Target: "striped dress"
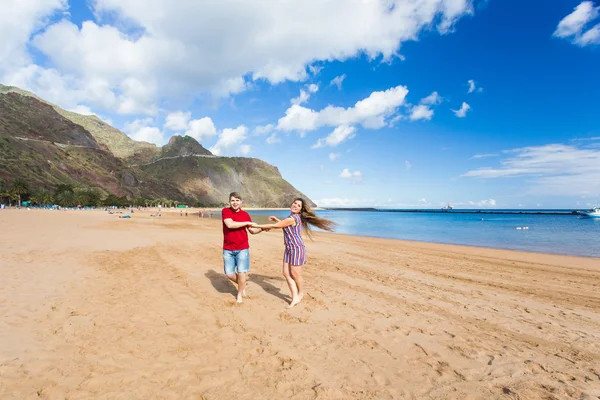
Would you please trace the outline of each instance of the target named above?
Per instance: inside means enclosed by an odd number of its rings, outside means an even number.
[[[283,228],[285,249],[284,254],[284,262],[296,266],[300,266],[306,264],[306,251],[301,237],[302,227],[301,218],[299,214],[292,214],[289,216],[295,220],[295,225]]]

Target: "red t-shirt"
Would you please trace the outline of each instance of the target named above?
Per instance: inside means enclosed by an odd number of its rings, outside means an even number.
[[[228,250],[243,250],[249,248],[248,235],[246,227],[234,229],[229,229],[223,221],[223,230],[224,240],[223,249]],[[246,212],[242,210],[235,212],[229,207],[222,209],[222,221],[229,218],[236,222],[252,222],[250,215]]]

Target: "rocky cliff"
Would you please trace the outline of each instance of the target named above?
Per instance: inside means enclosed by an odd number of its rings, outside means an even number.
[[[277,168],[259,159],[238,157],[218,157],[213,155],[192,137],[173,136],[167,144],[161,148],[149,143],[134,141],[122,132],[94,116],[85,116],[64,110],[30,93],[17,88],[0,85],[0,177],[7,182],[20,178],[26,181],[31,189],[41,188],[52,189],[60,184],[69,184],[77,187],[100,190],[103,194],[154,199],[162,198],[190,203],[215,204],[226,202],[228,193],[235,191],[243,192],[246,206],[271,207],[287,207],[295,196],[307,197],[298,191],[281,176]]]

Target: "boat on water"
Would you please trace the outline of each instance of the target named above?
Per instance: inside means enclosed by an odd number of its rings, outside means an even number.
[[[591,217],[600,218],[600,207],[596,207],[586,211],[580,211],[579,213],[584,216]]]
[[[453,205],[452,207],[448,202],[448,204],[440,209],[443,211],[449,211],[453,209]]]

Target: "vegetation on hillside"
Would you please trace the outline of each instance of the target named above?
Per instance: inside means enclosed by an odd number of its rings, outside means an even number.
[[[277,168],[257,159],[237,157],[216,157],[190,136],[175,136],[162,148],[147,143],[137,142],[94,116],[83,116],[63,110],[38,98],[29,92],[0,85],[0,177],[12,185],[17,178],[31,188],[27,195],[49,196],[44,190],[54,195],[53,200],[65,204],[98,204],[97,196],[86,201],[88,193],[98,193],[103,201],[111,195],[116,199],[126,199],[129,205],[136,199],[144,203],[157,200],[179,202],[190,205],[218,205],[226,202],[229,193],[235,191],[242,192],[247,206],[272,207],[288,206],[294,197],[301,196],[312,202],[281,177]],[[5,193],[4,198],[18,201],[19,194],[13,189],[13,194]],[[71,185],[75,190],[55,192],[62,185]],[[19,189],[20,196],[26,196],[25,190]]]

